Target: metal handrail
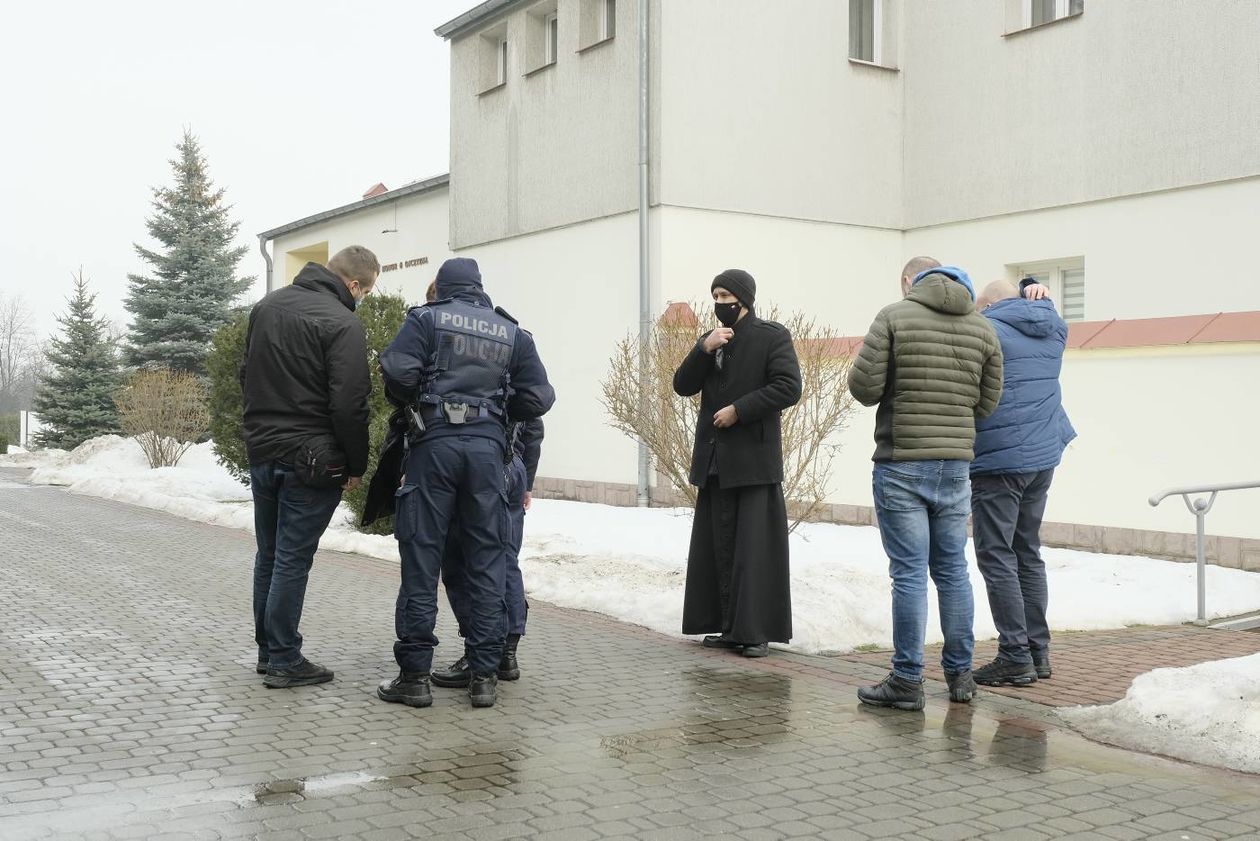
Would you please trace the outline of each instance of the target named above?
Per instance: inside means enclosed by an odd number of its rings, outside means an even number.
[[[1205,519],[1213,506],[1219,492],[1260,488],[1260,481],[1253,481],[1168,489],[1153,495],[1147,500],[1152,507],[1156,507],[1166,498],[1173,495],[1180,495],[1190,513],[1196,517],[1196,548],[1198,599],[1196,625],[1207,626],[1206,609],[1206,594]],[[1202,497],[1191,500],[1192,494],[1211,494],[1206,499]]]

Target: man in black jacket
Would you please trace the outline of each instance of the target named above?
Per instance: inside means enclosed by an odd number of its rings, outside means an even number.
[[[753,310],[756,289],[753,277],[743,270],[730,269],[715,277],[711,288],[718,320],[724,325],[702,336],[674,375],[673,388],[681,396],[701,395],[690,481],[699,488],[689,553],[682,628],[684,634],[706,634],[704,646],[739,650],[746,657],[760,657],[768,654],[768,642],[788,642],[792,636],[787,513],[782,489],[783,471],[780,413],[801,399],[801,375],[790,332],[780,324],[759,319]]]
[[[357,487],[368,465],[369,378],[365,330],[353,311],[372,288],[381,269],[375,255],[362,246],[351,246],[335,254],[326,267],[308,262],[291,285],[270,293],[255,305],[250,315],[241,380],[244,402],[244,436],[250,464],[257,545],[253,601],[259,672],[268,688],[291,687],[330,681],[334,672],[303,658],[299,626],[309,573],[318,543],[340,501],[342,492]]]

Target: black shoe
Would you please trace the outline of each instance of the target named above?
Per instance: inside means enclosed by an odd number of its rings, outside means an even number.
[[[988,686],[1025,686],[1037,682],[1038,676],[1032,663],[1018,663],[1000,658],[996,658],[990,663],[974,671],[973,675],[976,683]]]
[[[764,643],[745,645],[741,652],[742,656],[752,658],[758,658],[768,656],[768,643]]]
[[[976,691],[976,685],[971,670],[955,673],[946,673],[946,679],[949,690],[951,702],[968,703],[973,699]]]
[[[463,688],[468,686],[471,678],[471,674],[467,657],[463,656],[454,663],[445,669],[432,672],[431,681],[433,685],[446,688]]]
[[[705,647],[727,649],[733,649],[744,648],[743,644],[734,640],[725,634],[704,636],[701,644]]]
[[[400,703],[413,707],[421,708],[430,706],[433,700],[431,692],[429,674],[400,672],[399,676],[391,680],[383,681],[378,685],[377,694],[380,699],[390,703]]]
[[[924,695],[922,683],[915,683],[902,679],[894,673],[890,673],[883,681],[873,686],[860,688],[857,694],[861,702],[872,706],[887,707],[911,711],[922,710],[924,706]]]
[[[1038,679],[1049,679],[1052,675],[1050,659],[1048,652],[1032,654],[1034,667]]]
[[[482,676],[478,675],[473,676],[468,686],[468,694],[473,707],[492,707],[497,699],[497,685],[498,679],[495,674]]]
[[[265,675],[268,670],[268,662],[264,660],[258,660],[256,666],[256,673],[261,675]]]
[[[269,666],[263,681],[268,688],[285,688],[318,684],[331,681],[334,677],[334,672],[308,660],[304,659],[292,667],[284,669],[276,669]]]

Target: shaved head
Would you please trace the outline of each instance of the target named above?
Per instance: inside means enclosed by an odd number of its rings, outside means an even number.
[[[921,273],[930,269],[939,268],[942,263],[931,257],[919,256],[911,259],[904,267],[902,271],[901,284],[903,296],[908,295],[914,278]]]
[[[977,310],[1004,300],[1019,297],[1018,286],[1009,280],[997,280],[987,284],[977,301]]]
[[[941,267],[941,262],[931,257],[923,256],[919,256],[911,259],[904,267],[902,273],[902,278],[910,278],[911,280],[921,273],[930,269]]]

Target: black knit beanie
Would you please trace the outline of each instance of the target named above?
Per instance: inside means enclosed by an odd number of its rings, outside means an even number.
[[[756,284],[754,278],[746,271],[739,269],[728,269],[719,274],[712,283],[711,290],[720,287],[725,289],[735,296],[744,307],[752,309],[755,300],[756,290]]]

